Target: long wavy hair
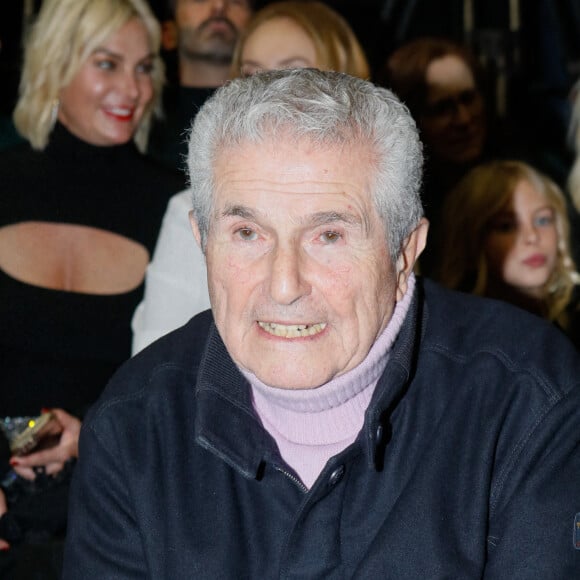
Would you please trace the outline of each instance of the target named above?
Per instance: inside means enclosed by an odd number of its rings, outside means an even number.
[[[560,317],[568,305],[575,285],[580,282],[580,277],[571,256],[569,238],[569,226],[565,198],[559,187],[549,178],[525,163],[519,161],[503,160],[482,164],[471,170],[448,195],[443,210],[442,219],[439,268],[437,277],[442,284],[450,288],[485,296],[489,289],[489,269],[484,249],[490,224],[496,215],[510,206],[515,189],[522,180],[527,181],[546,198],[554,210],[558,237],[556,265],[544,288],[544,305],[547,318],[554,320]]]
[[[287,18],[295,22],[311,39],[315,47],[317,59],[316,65],[319,69],[346,73],[364,79],[368,79],[370,75],[370,68],[363,49],[351,27],[343,17],[327,5],[317,1],[308,2],[304,1],[283,1],[270,4],[258,11],[253,17],[239,39],[233,56],[231,74],[232,78],[238,77],[241,73],[242,55],[245,44],[247,40],[255,30],[268,21],[278,18]]]

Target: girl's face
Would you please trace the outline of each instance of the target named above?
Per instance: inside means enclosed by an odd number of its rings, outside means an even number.
[[[316,47],[307,33],[295,22],[289,18],[280,16],[267,21],[260,25],[248,36],[242,50],[241,61],[241,76],[247,76],[262,71],[294,68],[317,67]]]
[[[70,83],[62,89],[59,96],[60,103],[58,119],[72,133],[79,138],[93,145],[106,146],[123,144],[132,139],[154,95],[152,72],[154,60],[147,31],[142,21],[136,18],[128,22],[112,35],[88,57]]]
[[[545,196],[540,192],[527,180],[522,180],[517,185],[513,193],[511,205],[494,217],[490,223],[484,249],[489,269],[490,283],[502,283],[517,290],[522,294],[537,299],[542,299],[545,294],[545,286],[555,268],[557,257],[558,235],[555,210]]]

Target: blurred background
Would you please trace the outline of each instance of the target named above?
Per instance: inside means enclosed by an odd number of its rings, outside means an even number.
[[[546,140],[546,145],[565,147],[571,109],[570,99],[580,72],[580,0],[326,0],[328,4],[344,15],[351,24],[366,52],[374,74],[378,72],[390,53],[407,40],[424,35],[444,36],[466,43],[477,56],[484,69],[488,101],[497,119],[509,119],[512,124],[522,127],[536,139]],[[0,39],[2,43],[0,54],[0,114],[9,115],[16,100],[21,57],[22,40],[43,0],[3,0],[0,4]],[[166,0],[150,0],[150,4],[161,21],[166,17]],[[257,0],[257,8],[270,3],[266,0]],[[166,54],[171,75],[171,55]]]

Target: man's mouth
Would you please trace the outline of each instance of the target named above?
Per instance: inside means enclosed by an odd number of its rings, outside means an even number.
[[[212,18],[208,20],[201,25],[200,29],[212,29],[216,31],[221,33],[226,32],[236,34],[236,29],[234,25],[228,19],[219,17],[217,18]]]
[[[319,334],[325,329],[327,325],[326,323],[307,324],[296,324],[288,325],[271,322],[264,322],[258,321],[258,325],[267,333],[278,337],[287,338],[300,338],[313,336]]]

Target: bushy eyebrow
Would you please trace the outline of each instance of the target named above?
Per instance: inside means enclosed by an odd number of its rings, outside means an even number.
[[[347,212],[331,211],[322,211],[299,218],[300,223],[312,227],[316,227],[328,224],[341,222],[348,225],[353,225],[357,226],[361,224],[363,220],[358,216]],[[237,217],[253,221],[257,220],[257,213],[252,209],[246,206],[240,205],[227,205],[221,213],[220,218]]]
[[[347,225],[359,226],[363,223],[360,217],[350,213],[334,211],[326,211],[322,212],[318,212],[306,217],[305,221],[311,226],[316,227],[334,223],[343,223]]]
[[[256,212],[246,206],[238,205],[226,205],[219,217],[220,219],[231,217],[240,217],[240,218],[252,221],[256,221]]]
[[[372,228],[369,216],[365,214],[361,215],[349,212],[331,211],[322,211],[306,216],[303,221],[307,227],[331,226],[334,224],[340,224],[351,227],[360,228],[363,235],[368,237]]]

